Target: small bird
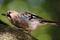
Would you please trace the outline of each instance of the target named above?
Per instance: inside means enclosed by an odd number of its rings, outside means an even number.
[[[59,25],[60,23],[51,21],[48,21],[44,19],[43,18],[29,12],[19,13],[17,11],[13,10],[9,11],[8,10],[5,14],[1,14],[7,17],[13,25],[17,27],[17,28],[21,28],[29,32],[31,32],[37,28],[38,26],[43,25],[49,24],[52,25]]]

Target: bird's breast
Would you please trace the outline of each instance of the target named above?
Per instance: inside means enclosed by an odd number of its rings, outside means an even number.
[[[39,21],[34,19],[30,21],[29,22],[29,28],[27,29],[31,30],[35,30],[38,25],[39,25]]]

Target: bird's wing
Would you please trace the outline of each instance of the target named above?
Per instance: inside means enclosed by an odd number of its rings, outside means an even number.
[[[19,28],[22,28],[26,30],[28,29],[25,29],[29,27],[28,20],[24,17],[19,16],[19,17],[15,19],[15,24],[13,24]]]
[[[33,19],[37,19],[44,20],[43,18],[38,16],[34,14],[29,12],[26,12],[23,14],[27,15],[29,20]],[[29,15],[28,16],[28,14],[29,14]]]

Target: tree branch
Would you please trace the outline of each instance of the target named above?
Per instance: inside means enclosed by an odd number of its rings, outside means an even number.
[[[30,34],[27,33],[22,30],[19,29],[19,30],[12,28],[7,24],[0,20],[0,40],[5,40],[3,39],[8,40],[38,40]]]

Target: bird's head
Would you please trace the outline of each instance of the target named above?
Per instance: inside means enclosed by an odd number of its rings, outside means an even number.
[[[8,11],[5,13],[1,15],[8,17],[6,18],[10,19],[13,18],[19,15],[19,13],[14,10],[10,10],[12,11]]]

